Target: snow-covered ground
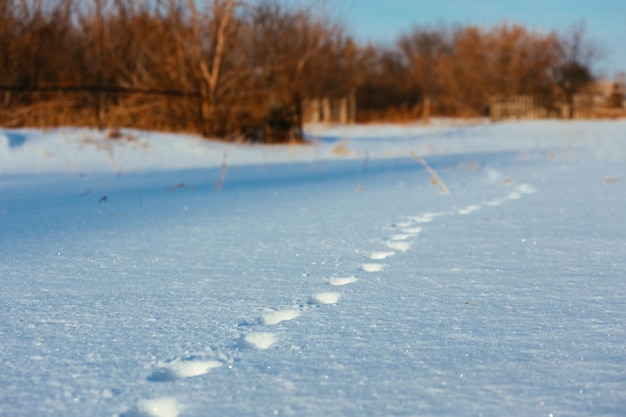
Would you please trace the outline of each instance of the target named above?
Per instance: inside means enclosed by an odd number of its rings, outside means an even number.
[[[61,129],[48,131],[0,129],[0,416],[118,416],[122,417],[229,416],[623,416],[626,409],[626,121],[570,122],[545,121],[501,124],[309,127],[310,145],[297,146],[232,145],[197,138],[126,130],[117,140],[93,130]]]

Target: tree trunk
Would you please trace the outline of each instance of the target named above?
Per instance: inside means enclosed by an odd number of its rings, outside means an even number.
[[[226,0],[225,2],[218,0],[213,0],[213,19],[219,22],[215,35],[215,50],[210,71],[207,64],[202,57],[202,37],[200,33],[200,22],[196,6],[194,0],[188,0],[188,5],[191,10],[192,14],[194,33],[196,40],[196,57],[199,61],[199,68],[204,84],[201,90],[201,126],[200,131],[205,136],[219,133],[214,125],[216,109],[219,104],[219,100],[218,87],[220,79],[220,73],[225,47],[227,36],[227,31],[232,17],[234,6],[234,0]]]

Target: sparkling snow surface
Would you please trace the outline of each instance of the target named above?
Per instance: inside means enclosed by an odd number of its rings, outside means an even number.
[[[123,139],[107,140],[101,132],[79,129],[43,131],[0,129],[0,416],[84,416],[155,417],[240,416],[623,416],[626,409],[626,122],[551,122],[476,125],[309,127],[312,144],[301,146],[232,145],[188,137],[126,130]],[[447,195],[411,152],[427,162],[449,189]]]

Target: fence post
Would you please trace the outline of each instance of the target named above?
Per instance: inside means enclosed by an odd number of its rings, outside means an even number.
[[[339,99],[339,107],[340,105],[339,114],[339,122],[342,124],[347,124],[348,122],[348,100],[346,97],[342,97],[344,98]]]
[[[321,103],[322,107],[322,123],[331,123],[332,121],[331,107],[331,103],[329,98],[324,98]]]
[[[350,93],[349,98],[349,123],[356,123],[356,114],[357,110],[356,95],[353,89]]]
[[[427,94],[424,98],[423,102],[422,117],[422,121],[424,124],[428,124],[430,120],[430,114],[431,100],[430,98]]]
[[[311,111],[311,122],[314,123],[319,123],[320,121],[320,103],[318,99],[313,99],[309,101],[309,108]]]

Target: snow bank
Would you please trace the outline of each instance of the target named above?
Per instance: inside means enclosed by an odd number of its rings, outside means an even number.
[[[364,166],[372,159],[408,158],[412,152],[423,157],[439,155],[504,152],[515,152],[567,147],[574,150],[577,146],[593,146],[597,155],[607,158],[614,158],[626,153],[622,142],[616,143],[612,139],[626,129],[626,121],[573,122],[553,121],[489,124],[485,123],[461,125],[440,123],[427,126],[417,124],[397,125],[334,126],[312,125],[306,128],[309,144],[300,146],[282,145],[277,146],[234,144],[211,140],[192,135],[181,135],[124,129],[120,139],[108,139],[104,131],[90,129],[62,128],[45,131],[29,129],[0,129],[0,174],[120,172],[228,167],[246,165],[307,162],[323,160],[358,160]],[[338,152],[334,149],[339,143],[350,152]],[[534,133],[539,130],[545,133],[539,136]]]

